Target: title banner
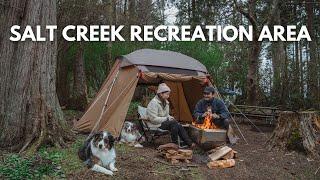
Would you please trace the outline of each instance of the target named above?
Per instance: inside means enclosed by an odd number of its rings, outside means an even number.
[[[143,26],[131,25],[129,28],[129,41],[194,41],[198,40],[203,41],[225,41],[229,42],[234,41],[252,41],[256,40],[261,41],[265,40],[274,41],[298,41],[305,39],[308,41],[312,41],[306,26],[302,26],[298,29],[296,25],[282,26],[278,25],[274,26],[263,26],[261,30],[258,34],[253,30],[253,26],[241,26],[237,27],[229,25],[228,26],[214,25],[195,26],[194,28],[189,25],[177,26],[172,25],[168,26],[164,25],[157,26],[147,25]],[[68,25],[62,29],[61,34],[66,41],[126,41],[122,34],[123,34],[124,25],[117,26],[111,25],[92,25],[88,26],[80,25]],[[10,41],[24,41],[28,40],[35,41],[54,41],[55,35],[58,28],[56,25],[39,26],[26,26],[23,28],[17,25],[11,26],[11,32]]]

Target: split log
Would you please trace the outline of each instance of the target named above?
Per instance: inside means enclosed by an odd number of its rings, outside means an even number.
[[[318,132],[319,130],[320,132],[320,117],[318,117],[314,122],[315,126]]]
[[[176,164],[180,161],[190,163],[191,158],[192,160],[193,151],[191,150],[177,149],[179,150],[170,149],[168,150],[162,150],[160,151],[164,157],[167,161],[171,162],[171,164]]]
[[[227,153],[227,154],[222,157],[222,159],[227,160],[228,159],[232,159],[236,158],[236,154],[237,152],[232,150],[231,151]]]
[[[207,166],[211,169],[216,168],[225,168],[234,167],[235,165],[235,160],[233,159],[227,159],[229,160],[224,160],[212,161],[208,163],[207,162]]]
[[[180,154],[172,155],[168,153],[166,153],[166,159],[171,160],[171,159],[180,160],[192,159],[192,156],[185,156]]]
[[[209,158],[212,160],[210,161],[214,161],[217,160],[221,158],[231,151],[232,151],[232,148],[228,147],[229,146],[225,146],[221,148],[220,148],[211,154],[210,153]]]
[[[167,150],[167,153],[171,155],[177,155],[178,153],[178,151],[172,150]]]
[[[179,148],[178,153],[183,155],[186,156],[191,156],[192,158],[193,152],[192,150],[180,149]]]
[[[165,154],[167,159],[184,159],[182,160],[188,159],[192,159],[192,154],[193,154],[192,150],[185,150],[179,149],[178,151],[172,150],[168,150]]]
[[[164,150],[165,151],[170,149],[177,150],[179,149],[179,146],[177,144],[171,143],[166,143],[168,144],[160,145],[157,149],[161,151]]]
[[[309,154],[316,155],[318,151],[315,149],[319,146],[317,141],[319,140],[319,134],[313,125],[313,124],[318,122],[319,117],[316,112],[291,112],[287,111],[281,113],[278,119],[278,123],[271,137],[267,142],[268,149],[270,150],[274,148],[287,149],[297,149],[302,150]]]

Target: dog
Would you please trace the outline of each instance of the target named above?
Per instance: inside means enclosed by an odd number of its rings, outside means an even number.
[[[85,142],[83,146],[79,149],[78,154],[79,158],[83,161],[84,161],[87,166],[87,167],[96,172],[99,172],[108,175],[113,175],[113,171],[114,172],[119,170],[115,167],[116,158],[116,154],[114,146],[115,139],[114,138],[109,132],[105,131],[101,131],[90,136],[89,137]]]
[[[136,147],[141,148],[143,147],[143,145],[139,144],[145,141],[145,137],[141,135],[137,127],[137,125],[131,122],[127,121],[125,121],[122,129],[120,139],[120,143],[126,143],[130,145],[128,146],[132,146]]]

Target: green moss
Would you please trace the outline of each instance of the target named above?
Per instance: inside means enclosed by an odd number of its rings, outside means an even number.
[[[77,151],[84,141],[84,137],[79,137],[77,141],[70,145],[70,147],[63,149],[59,148],[45,147],[41,147],[37,153],[30,155],[26,155],[24,156],[17,154],[10,153],[5,155],[0,162],[0,178],[11,179],[60,179],[65,178],[67,174],[73,173],[82,170],[84,167],[82,163],[79,159],[77,155]]]
[[[115,146],[117,153],[121,154],[122,153],[129,153],[133,151],[133,147],[131,147],[125,144],[116,144],[116,148]]]
[[[302,142],[302,138],[300,134],[298,129],[296,129],[292,131],[289,139],[287,144],[287,148],[291,150],[295,150],[304,151],[304,148]]]

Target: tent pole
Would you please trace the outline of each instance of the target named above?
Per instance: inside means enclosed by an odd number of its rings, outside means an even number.
[[[243,116],[252,124],[255,128],[267,138],[266,134],[252,122],[239,108],[231,102],[230,104],[238,110],[241,114]]]
[[[103,112],[104,112],[107,105],[108,100],[114,85],[116,80],[118,77],[119,72],[120,70],[118,69],[117,73],[115,77],[116,78],[114,78],[109,91],[103,107],[99,117],[90,133],[88,137],[89,138],[95,130],[96,129],[98,124],[100,124],[100,123],[102,116]]]
[[[243,134],[242,131],[241,131],[239,126],[238,125],[238,124],[233,117],[232,117],[230,112],[228,108],[226,108],[228,112],[229,113],[231,118],[235,124],[242,137],[246,143],[247,146],[249,144]],[[223,99],[222,98],[222,97],[217,88],[215,85],[213,85],[217,93],[219,98],[224,102],[222,103],[225,103]]]

